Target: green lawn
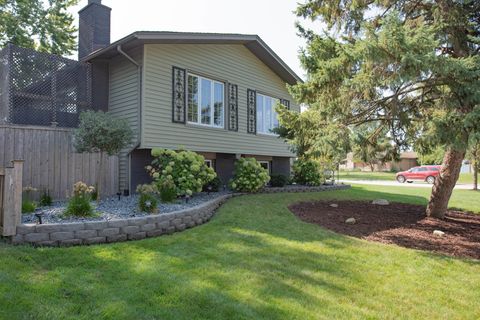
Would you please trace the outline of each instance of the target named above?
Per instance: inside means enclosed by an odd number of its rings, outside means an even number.
[[[340,171],[340,179],[351,180],[376,180],[391,181],[395,181],[395,173],[389,172],[370,172],[348,171]],[[466,184],[469,183],[473,183],[473,175],[469,173],[462,173],[459,178],[458,183]]]
[[[418,251],[368,242],[335,234],[316,226],[299,221],[287,208],[288,204],[301,200],[326,199],[365,199],[384,198],[397,201],[425,204],[429,189],[356,186],[351,190],[319,193],[255,195],[235,198],[226,203],[209,223],[174,235],[133,242],[85,247],[38,249],[0,245],[0,319],[416,319],[480,319],[480,262],[454,258]],[[469,210],[480,211],[480,193],[456,189],[451,204]]]

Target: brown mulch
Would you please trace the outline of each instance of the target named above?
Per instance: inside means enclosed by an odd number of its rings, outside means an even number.
[[[320,225],[335,232],[363,239],[390,244],[394,244],[405,247],[436,252],[458,257],[464,257],[480,259],[480,215],[450,210],[443,220],[425,217],[425,206],[395,203],[384,206],[371,204],[371,202],[357,201],[331,201],[303,202],[292,205],[288,208],[303,221]],[[346,224],[346,220],[352,217],[356,219],[356,224]],[[442,236],[434,235],[433,230],[439,230],[446,233]],[[330,204],[338,204],[338,207],[331,207]]]

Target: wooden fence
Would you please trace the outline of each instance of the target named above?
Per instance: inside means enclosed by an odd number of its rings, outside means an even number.
[[[8,168],[0,168],[0,236],[12,236],[16,234],[16,227],[21,224],[22,181],[23,165],[23,160],[13,160]]]
[[[24,159],[23,178],[23,187],[32,187],[38,189],[34,196],[37,200],[43,190],[48,190],[53,199],[63,199],[70,196],[74,182],[83,181],[91,186],[96,184],[100,155],[89,153],[75,153],[72,141],[72,130],[63,128],[9,125],[0,125],[0,167],[8,167],[13,159]],[[118,158],[114,156],[110,157],[105,156],[104,165],[100,179],[103,190],[102,195],[112,195],[118,192]]]

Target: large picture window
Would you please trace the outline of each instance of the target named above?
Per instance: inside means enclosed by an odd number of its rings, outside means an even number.
[[[188,88],[188,122],[203,125],[224,128],[224,83],[213,80],[195,75],[189,73],[187,86]]]
[[[274,128],[278,127],[278,118],[275,109],[276,106],[279,101],[278,99],[257,93],[256,109],[257,113],[257,132],[262,133],[273,134],[271,130]]]

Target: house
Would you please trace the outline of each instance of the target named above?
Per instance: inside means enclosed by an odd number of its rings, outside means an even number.
[[[156,147],[191,150],[202,154],[225,184],[232,175],[235,161],[240,157],[254,157],[273,174],[290,174],[290,163],[294,156],[286,143],[269,131],[278,124],[274,107],[278,101],[293,110],[301,110],[285,88],[287,83],[293,85],[301,80],[257,35],[138,31],[110,44],[110,8],[102,4],[100,0],[89,0],[88,5],[79,12],[79,60],[92,65],[92,106],[97,109],[104,109],[113,115],[127,119],[135,133],[135,141],[120,157],[120,188],[124,190],[134,190],[136,185],[150,181],[144,167],[151,162],[151,149]]]
[[[374,164],[374,171],[404,171],[418,165],[418,156],[416,152],[410,151],[400,153],[399,161],[389,161],[382,165],[378,164]],[[354,161],[353,153],[348,153],[346,159],[343,164],[340,165],[340,169],[345,170],[352,170],[371,171],[370,165],[366,163]]]

